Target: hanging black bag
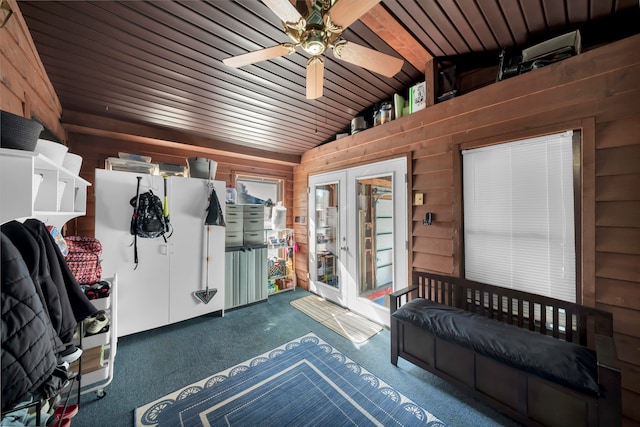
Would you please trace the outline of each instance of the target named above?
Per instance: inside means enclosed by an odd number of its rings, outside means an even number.
[[[137,177],[137,185],[136,196],[131,199],[130,203],[133,208],[133,213],[130,228],[130,232],[134,237],[134,255],[135,269],[138,265],[137,237],[152,238],[163,237],[164,241],[171,235],[168,220],[168,216],[165,218],[162,200],[150,190],[140,194],[140,184],[142,177]]]

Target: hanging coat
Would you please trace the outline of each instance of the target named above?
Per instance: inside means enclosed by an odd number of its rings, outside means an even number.
[[[86,296],[69,267],[62,253],[50,232],[47,229],[44,223],[35,219],[29,219],[25,221],[25,226],[32,231],[42,239],[46,249],[47,257],[49,264],[49,275],[59,288],[61,295],[66,293],[73,314],[73,318],[76,323],[81,321],[90,316],[95,315],[98,311],[90,300]]]
[[[33,281],[42,296],[42,302],[45,307],[53,327],[62,343],[70,344],[77,322],[89,316],[95,314],[97,310],[83,293],[53,238],[42,222],[34,219],[29,219],[23,224],[17,221],[11,221],[2,225],[2,231],[14,244],[19,251],[26,263]]]
[[[2,263],[1,267],[1,332],[2,338],[1,363],[2,367],[1,376],[2,388],[1,393],[2,411],[12,408],[18,403],[26,400],[42,386],[50,380],[57,364],[56,340],[57,336],[39,296],[27,266],[20,252],[8,237],[0,233]]]

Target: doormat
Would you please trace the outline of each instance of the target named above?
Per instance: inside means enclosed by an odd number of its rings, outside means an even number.
[[[319,296],[315,295],[311,295],[289,302],[292,306],[328,328],[355,343],[362,343],[378,333],[384,328],[380,325],[362,317]]]

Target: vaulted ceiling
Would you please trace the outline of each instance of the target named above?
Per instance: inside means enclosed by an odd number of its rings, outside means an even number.
[[[224,65],[223,59],[290,41],[278,16],[259,0],[215,0],[208,1],[22,1],[18,3],[46,70],[63,107],[63,122],[80,126],[87,117],[100,117],[184,133],[186,139],[214,148],[220,144],[242,150],[248,148],[293,157],[335,138],[338,133],[348,132],[352,118],[397,93],[405,93],[408,87],[424,78],[426,62],[433,58],[454,60],[460,70],[497,65],[501,48],[526,46],[577,29],[581,30],[584,48],[638,32],[638,0],[383,0],[350,25],[342,37],[347,40],[404,60],[401,71],[389,78],[336,58],[328,50],[324,56],[324,95],[317,99],[305,99],[306,62],[310,55],[299,49],[293,54],[237,68]]]

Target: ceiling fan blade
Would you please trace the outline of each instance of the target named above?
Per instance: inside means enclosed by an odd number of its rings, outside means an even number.
[[[330,9],[328,12],[331,22],[336,25],[345,29],[373,7],[381,1],[379,0],[338,0]]]
[[[323,94],[324,62],[323,57],[318,56],[313,56],[307,61],[306,76],[306,99],[315,99],[321,97]]]
[[[276,14],[284,23],[289,24],[295,24],[299,22],[302,17],[298,11],[292,4],[289,0],[262,0],[264,4]]]
[[[289,43],[284,43],[275,46],[247,53],[224,59],[223,60],[223,64],[236,68],[290,54],[295,52],[296,45]]]
[[[404,61],[400,59],[380,52],[351,42],[343,41],[335,45],[333,52],[334,56],[339,59],[359,66],[387,77],[392,77],[400,71],[403,65]]]

